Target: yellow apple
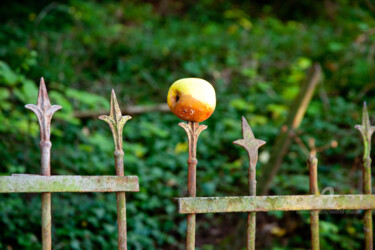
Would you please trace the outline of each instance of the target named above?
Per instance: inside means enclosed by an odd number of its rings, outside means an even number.
[[[167,102],[169,107],[174,114],[181,119],[186,121],[201,122],[209,118],[215,109],[216,105],[216,98],[215,91],[212,85],[208,82],[202,79],[196,78],[185,78],[177,81],[172,84],[169,90],[167,98]]]

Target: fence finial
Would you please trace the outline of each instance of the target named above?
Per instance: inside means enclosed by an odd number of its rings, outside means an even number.
[[[111,101],[110,114],[109,116],[105,115],[103,115],[99,116],[99,119],[106,121],[109,125],[111,129],[113,136],[116,150],[122,150],[122,144],[123,146],[122,139],[123,127],[128,120],[132,118],[132,117],[128,115],[122,116],[121,110],[120,110],[116,97],[115,92],[112,88],[111,97]]]
[[[233,143],[242,147],[247,151],[250,159],[250,166],[255,167],[257,162],[258,156],[258,148],[265,144],[267,142],[255,138],[253,133],[248,123],[244,117],[242,115],[242,131],[243,139],[240,139],[233,142]]]
[[[371,142],[371,137],[373,133],[375,130],[375,126],[371,126],[368,113],[367,108],[366,102],[364,102],[362,118],[362,125],[356,125],[355,128],[359,130],[361,133],[362,134],[365,145],[365,151],[366,151],[368,146],[370,146],[371,145],[366,146],[366,143],[370,144]]]
[[[45,83],[43,77],[42,77],[40,81],[40,85],[38,95],[37,103],[36,105],[32,104],[29,104],[25,105],[26,108],[32,110],[36,115],[38,119],[40,127],[41,141],[49,141],[50,137],[50,125],[53,114],[58,110],[62,108],[60,105],[53,105],[51,106],[50,102]]]

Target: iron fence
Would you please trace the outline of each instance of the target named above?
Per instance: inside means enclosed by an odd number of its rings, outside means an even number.
[[[249,181],[248,196],[236,197],[196,197],[196,168],[198,162],[196,156],[198,136],[208,127],[195,122],[182,123],[178,124],[187,132],[189,149],[188,166],[188,197],[178,198],[179,213],[187,215],[187,225],[186,248],[190,250],[195,249],[195,232],[196,214],[207,213],[221,213],[244,212],[248,213],[247,222],[247,249],[255,249],[256,231],[256,213],[270,211],[298,211],[303,210],[310,211],[311,217],[311,241],[312,249],[319,249],[319,211],[324,210],[352,210],[365,209],[364,221],[365,249],[373,249],[373,238],[372,211],[375,207],[375,195],[372,195],[371,174],[371,137],[375,129],[370,123],[366,105],[363,106],[362,125],[355,126],[361,133],[364,144],[363,167],[363,194],[357,195],[320,195],[318,189],[318,161],[314,154],[310,156],[307,162],[309,168],[310,184],[310,195],[274,196],[256,196],[256,168],[259,147],[266,143],[262,140],[256,139],[246,119],[242,116],[242,132],[243,138],[235,141],[234,144],[241,146],[247,151],[249,159],[248,179]],[[37,105],[29,104],[25,106],[35,113],[39,121],[41,142],[41,175],[19,174],[0,177],[0,193],[41,193],[42,199],[42,245],[45,250],[52,248],[51,223],[51,193],[60,192],[116,192],[117,202],[118,238],[118,249],[127,249],[126,210],[126,192],[139,192],[138,176],[124,176],[123,147],[122,136],[123,126],[131,117],[122,115],[114,92],[112,89],[110,115],[98,117],[108,123],[112,131],[115,148],[114,155],[116,172],[116,176],[52,176],[50,168],[51,147],[50,134],[51,119],[54,113],[62,107],[58,105],[51,105],[43,78],[40,82]]]
[[[49,250],[52,246],[51,223],[51,193],[60,192],[116,192],[117,200],[118,242],[118,249],[124,250],[127,249],[126,218],[126,207],[125,192],[139,192],[138,176],[124,176],[124,166],[123,161],[124,153],[122,149],[122,133],[123,127],[130,116],[122,116],[114,91],[112,89],[110,113],[110,116],[100,116],[99,118],[107,122],[111,128],[114,140],[115,148],[114,154],[116,171],[116,176],[51,176],[50,164],[51,150],[52,144],[50,140],[50,134],[51,120],[54,113],[63,107],[56,105],[51,105],[43,77],[40,82],[37,105],[29,104],[25,106],[35,113],[39,121],[41,142],[40,141],[41,153],[41,175],[17,174],[10,176],[4,176],[0,177],[0,193],[41,193],[42,211],[42,246],[43,250]]]
[[[363,169],[363,190],[364,194],[358,195],[320,195],[318,189],[318,161],[315,155],[310,155],[307,162],[309,168],[310,188],[310,195],[274,196],[256,196],[256,177],[255,172],[258,156],[258,148],[265,144],[265,141],[256,139],[249,125],[244,117],[242,117],[242,132],[243,138],[235,141],[233,143],[242,147],[247,151],[249,159],[248,180],[249,188],[249,196],[235,197],[196,197],[196,167],[198,162],[196,158],[197,141],[199,134],[208,126],[200,125],[196,122],[180,123],[179,125],[184,128],[187,134],[189,147],[188,170],[188,197],[178,198],[179,213],[183,214],[187,214],[187,226],[186,249],[190,250],[195,249],[195,224],[196,214],[209,213],[222,213],[247,212],[247,249],[255,249],[256,227],[256,212],[279,211],[299,211],[303,210],[310,211],[311,244],[312,250],[320,249],[319,238],[319,211],[324,210],[352,210],[365,209],[364,219],[365,249],[368,250],[373,249],[373,241],[372,210],[375,209],[375,195],[372,195],[371,174],[371,160],[370,156],[371,146],[371,137],[375,129],[370,123],[366,105],[364,103],[362,119],[362,124],[354,127],[360,131],[364,142]]]

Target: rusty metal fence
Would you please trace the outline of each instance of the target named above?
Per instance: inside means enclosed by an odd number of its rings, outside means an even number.
[[[249,196],[233,197],[196,197],[196,167],[198,162],[196,156],[198,136],[208,127],[195,122],[182,123],[178,124],[187,132],[189,146],[188,171],[188,197],[178,198],[179,213],[187,215],[187,225],[186,248],[190,250],[195,249],[195,232],[196,214],[209,213],[221,213],[244,212],[248,213],[247,222],[247,249],[255,249],[256,227],[256,212],[277,211],[296,211],[305,210],[311,212],[311,241],[312,249],[319,249],[319,210],[352,210],[365,209],[364,219],[365,249],[373,249],[373,238],[372,211],[375,207],[375,195],[372,195],[371,174],[371,137],[375,129],[370,123],[366,106],[365,104],[363,110],[362,125],[355,126],[361,133],[364,143],[363,168],[363,195],[320,195],[318,189],[318,159],[314,156],[310,156],[307,162],[310,175],[310,195],[274,196],[256,196],[256,183],[255,172],[258,156],[258,148],[265,144],[263,140],[256,139],[246,119],[242,117],[242,132],[243,138],[235,141],[234,144],[241,146],[248,152],[249,161],[248,178],[249,182],[248,191]],[[126,214],[126,203],[125,192],[139,192],[138,176],[124,176],[122,131],[125,124],[131,117],[122,115],[113,89],[111,95],[110,116],[100,116],[99,119],[106,121],[110,126],[113,136],[115,148],[114,155],[115,160],[116,176],[51,176],[50,161],[52,144],[50,140],[50,128],[52,115],[62,107],[58,105],[51,105],[43,78],[40,82],[37,105],[29,104],[25,106],[35,113],[39,121],[41,142],[41,175],[19,174],[0,177],[0,193],[41,193],[42,199],[42,245],[45,250],[52,248],[51,223],[51,193],[60,192],[116,192],[117,202],[118,237],[118,249],[127,249]]]
[[[50,140],[50,132],[51,120],[54,113],[63,107],[56,105],[51,105],[43,77],[40,82],[37,105],[29,104],[25,106],[35,113],[38,119],[40,128],[41,168],[41,175],[19,174],[15,174],[11,176],[0,177],[0,193],[41,193],[42,213],[42,246],[44,250],[51,249],[52,245],[51,224],[51,193],[60,192],[116,192],[117,202],[118,238],[118,249],[127,249],[126,218],[126,207],[125,192],[139,192],[138,176],[124,176],[124,167],[123,161],[124,153],[122,147],[122,133],[123,127],[130,116],[122,116],[114,91],[112,89],[110,113],[110,116],[101,116],[98,118],[107,122],[111,128],[114,140],[115,147],[114,156],[115,160],[116,176],[51,176],[50,164],[51,150],[52,144]]]
[[[189,148],[188,169],[188,184],[187,188],[189,197],[182,198],[178,198],[179,213],[183,214],[187,214],[187,226],[186,249],[190,250],[195,249],[195,230],[196,214],[211,213],[223,213],[244,212],[248,213],[247,220],[247,249],[255,249],[256,227],[256,212],[279,211],[310,211],[311,244],[312,250],[320,249],[319,238],[319,212],[322,210],[354,210],[365,209],[363,229],[365,237],[365,250],[373,249],[372,209],[375,209],[375,195],[372,195],[371,174],[371,160],[370,156],[371,146],[371,137],[375,129],[370,123],[366,105],[364,103],[362,119],[362,125],[354,126],[361,132],[364,143],[363,168],[363,190],[364,194],[358,195],[320,195],[318,189],[318,159],[313,155],[310,156],[307,162],[309,168],[310,186],[310,195],[274,196],[256,196],[256,167],[258,156],[258,148],[265,144],[266,142],[255,138],[253,133],[245,118],[242,116],[242,132],[243,138],[235,141],[233,143],[242,147],[247,151],[249,159],[248,180],[248,196],[234,197],[196,197],[196,167],[198,162],[196,158],[196,153],[198,137],[201,132],[208,127],[204,125],[200,125],[196,122],[181,123],[179,124],[187,132]]]

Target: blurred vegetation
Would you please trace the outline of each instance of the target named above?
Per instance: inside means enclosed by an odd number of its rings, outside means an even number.
[[[243,1],[209,0],[187,2],[179,1],[96,1],[68,0],[59,2],[39,1],[14,1],[1,4],[0,15],[0,174],[7,175],[18,173],[40,173],[39,130],[35,115],[24,108],[26,103],[35,103],[39,78],[44,75],[52,103],[64,107],[55,114],[52,124],[52,173],[70,175],[115,175],[112,138],[108,125],[96,118],[79,119],[74,116],[74,110],[109,109],[110,89],[114,88],[121,105],[153,104],[165,102],[168,88],[173,81],[185,77],[201,77],[213,83],[217,93],[217,110],[207,122],[208,128],[200,137],[198,149],[198,194],[202,196],[247,195],[247,157],[245,151],[231,144],[241,137],[241,114],[247,118],[257,138],[268,141],[261,151],[258,172],[269,158],[269,152],[305,77],[307,69],[315,62],[321,63],[325,79],[319,86],[298,132],[302,142],[315,137],[317,147],[337,140],[339,146],[318,153],[320,189],[331,186],[337,194],[361,193],[361,162],[362,146],[359,133],[352,128],[361,121],[362,102],[367,99],[370,112],[375,109],[374,57],[375,49],[375,20],[372,6],[363,1],[335,0],[313,1]],[[139,176],[141,191],[127,196],[128,239],[129,249],[183,249],[186,217],[178,215],[173,197],[185,196],[187,173],[187,145],[185,132],[176,124],[180,121],[170,113],[153,112],[135,116],[126,124],[124,133],[125,174]],[[114,194],[56,194],[52,196],[54,249],[115,249],[117,244],[116,203]],[[10,194],[0,197],[0,249],[40,249],[40,195]],[[262,249],[309,249],[309,213],[293,213],[272,212],[258,214],[257,233],[257,246]],[[245,245],[245,214],[198,215],[197,244],[200,249],[242,249]],[[346,214],[322,214],[320,227],[322,249],[348,249],[363,248],[362,212]],[[308,194],[308,170],[305,163],[307,156],[297,143],[293,143],[272,186],[271,195]]]

